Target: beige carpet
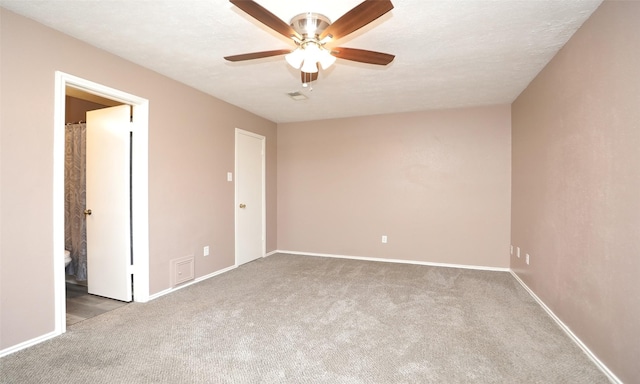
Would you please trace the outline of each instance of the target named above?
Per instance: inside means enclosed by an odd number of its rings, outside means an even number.
[[[69,327],[64,335],[0,359],[0,383],[472,383],[608,383],[607,379],[508,273],[286,255],[276,255],[249,264],[145,304],[134,303]]]

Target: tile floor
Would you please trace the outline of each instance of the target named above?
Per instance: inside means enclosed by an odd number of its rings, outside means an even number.
[[[126,305],[128,303],[89,294],[86,286],[66,283],[66,325],[68,326]]]

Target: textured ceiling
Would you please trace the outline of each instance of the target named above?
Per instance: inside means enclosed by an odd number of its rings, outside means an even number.
[[[332,45],[380,51],[397,55],[393,63],[384,67],[357,63],[339,59],[334,66],[321,73],[312,90],[301,87],[299,71],[289,68],[282,56],[239,63],[223,61],[223,56],[259,51],[293,48],[292,42],[265,27],[225,0],[130,0],[66,1],[0,0],[1,6],[160,73],[275,122],[286,122],[387,113],[511,103],[599,5],[601,0],[392,0],[395,7],[391,12],[351,35],[336,41]],[[259,0],[258,3],[286,22],[299,13],[316,12],[335,20],[362,1],[358,0]],[[292,100],[286,93],[295,91],[303,92],[309,99],[301,101]]]

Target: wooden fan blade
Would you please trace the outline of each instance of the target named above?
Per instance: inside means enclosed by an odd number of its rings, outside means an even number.
[[[395,57],[395,55],[372,51],[367,50],[348,48],[339,47],[331,49],[331,53],[332,55],[338,58],[354,61],[371,64],[382,65],[386,65],[392,62]]]
[[[233,4],[242,10],[246,13],[270,28],[275,31],[288,38],[292,36],[300,37],[298,33],[294,29],[272,13],[255,2],[251,0],[228,0]]]
[[[393,9],[393,5],[390,0],[366,0],[345,14],[334,22],[324,31],[320,37],[320,40],[330,34],[333,36],[334,40],[341,38],[357,30],[375,20]]]
[[[230,56],[224,57],[224,59],[230,61],[235,62],[262,58],[281,55],[287,54],[291,52],[291,50],[285,50],[277,50],[257,52],[250,53]]]
[[[318,72],[313,73],[301,72],[301,80],[303,84],[307,84],[313,81],[317,80],[318,76]]]

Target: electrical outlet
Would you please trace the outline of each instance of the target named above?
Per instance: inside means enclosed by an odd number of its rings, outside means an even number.
[[[386,244],[388,240],[387,236],[385,235],[383,235],[382,238],[381,242]]]
[[[516,253],[518,258],[520,258],[520,247],[516,247]]]
[[[203,251],[203,256],[209,256],[210,252],[210,250],[209,246],[204,246]]]
[[[529,265],[530,263],[530,256],[527,252],[526,257],[526,264]]]

